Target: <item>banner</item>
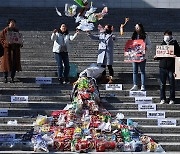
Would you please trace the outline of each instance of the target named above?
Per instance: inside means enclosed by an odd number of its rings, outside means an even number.
[[[21,33],[17,32],[9,32],[8,30],[6,38],[6,42],[8,42],[10,44],[23,44],[23,38]]]
[[[175,79],[180,79],[180,57],[176,57],[175,60]]]
[[[174,45],[157,45],[156,48],[156,56],[159,57],[173,57],[174,55]]]
[[[145,44],[143,40],[129,40],[126,42],[124,56],[124,61],[127,62],[139,62],[144,61],[145,57]]]

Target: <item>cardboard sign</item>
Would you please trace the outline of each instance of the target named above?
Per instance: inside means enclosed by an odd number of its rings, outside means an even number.
[[[143,40],[139,39],[140,40],[128,40],[126,43],[124,54],[124,61],[127,62],[139,62],[144,61],[145,57],[145,44]]]
[[[52,84],[52,78],[50,77],[36,77],[36,83],[39,84]]]
[[[174,45],[157,45],[156,48],[156,56],[159,57],[173,57],[174,55]]]
[[[14,103],[27,103],[28,101],[28,96],[11,96],[11,102]]]
[[[157,118],[157,119],[161,118],[165,118],[165,112],[163,111],[147,111],[147,118]]]
[[[141,111],[156,111],[156,104],[138,104],[138,110]]]
[[[135,103],[138,104],[152,104],[152,97],[135,97]]]
[[[7,117],[8,115],[8,110],[6,109],[0,109],[0,117]]]
[[[8,31],[7,34],[6,38],[6,42],[10,44],[23,44],[23,39],[22,34],[18,32]]]
[[[171,127],[174,126],[172,127],[176,126],[176,119],[158,119],[158,126],[161,127]]]
[[[175,78],[176,79],[180,79],[180,57],[176,57],[175,60],[175,75],[176,73]]]
[[[129,96],[132,97],[146,97],[146,91],[129,91]]]
[[[0,134],[0,142],[4,142],[13,141],[15,138],[15,134]]]
[[[106,90],[122,90],[122,84],[106,84]]]

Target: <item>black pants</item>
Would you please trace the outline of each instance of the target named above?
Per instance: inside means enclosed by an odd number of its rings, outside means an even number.
[[[112,77],[114,76],[114,71],[112,67],[112,65],[107,65],[109,72],[109,76],[113,76]],[[102,76],[106,76],[106,71],[105,69],[102,73]],[[101,67],[106,68],[106,65],[101,65]]]
[[[17,71],[11,71],[11,78],[14,79],[16,72]],[[4,72],[4,78],[7,78],[8,76],[8,72]]]

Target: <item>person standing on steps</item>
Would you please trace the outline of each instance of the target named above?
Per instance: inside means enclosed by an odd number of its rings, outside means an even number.
[[[141,23],[137,23],[135,26],[135,30],[132,36],[132,40],[135,40],[140,39],[144,40],[145,44],[145,48],[146,54],[145,52],[145,57],[144,61],[140,62],[134,62],[132,63],[133,69],[133,87],[129,90],[134,91],[138,90],[137,80],[138,76],[138,67],[140,67],[141,75],[141,91],[145,91],[146,90],[145,87],[145,71],[146,59],[149,48],[150,50],[151,44],[150,40],[147,34],[145,33],[143,25]]]
[[[99,35],[93,35],[88,31],[87,33],[90,38],[94,40],[99,40],[98,56],[97,60],[97,64],[104,68],[108,67],[109,73],[109,79],[108,83],[110,84],[114,82],[113,81],[114,71],[112,67],[113,63],[113,56],[114,42],[115,38],[113,34],[112,35],[113,30],[113,26],[108,24],[104,26],[104,30],[102,33],[101,31]],[[104,70],[102,74],[102,82],[106,80],[106,70]]]
[[[3,30],[0,35],[0,41],[4,48],[4,54],[1,58],[1,70],[4,74],[4,82],[7,83],[8,81],[8,72],[11,72],[11,80],[10,82],[14,83],[14,79],[16,72],[16,71],[20,71],[22,70],[21,66],[20,57],[20,49],[22,46],[22,44],[12,43],[14,44],[9,44],[9,42],[7,42],[7,33],[10,32],[19,32],[19,31],[16,27],[16,20],[14,19],[9,19],[7,23],[7,27],[4,29]]]
[[[54,41],[53,50],[53,51],[58,68],[57,69],[58,75],[58,79],[61,84],[65,83],[69,83],[69,69],[70,71],[69,58],[68,53],[70,49],[69,41],[72,41],[76,37],[79,32],[77,29],[76,33],[73,36],[69,35],[68,29],[66,25],[67,24],[62,23],[59,29],[54,29],[52,34],[51,36],[51,40]],[[63,67],[63,63],[64,65],[64,70]]]
[[[170,91],[169,104],[174,104],[175,100],[175,79],[174,75],[175,71],[175,56],[180,57],[180,48],[178,42],[174,39],[172,35],[172,31],[168,30],[167,29],[164,33],[164,39],[161,45],[173,45],[174,47],[174,57],[160,57],[154,56],[155,61],[156,60],[161,60],[159,61],[159,65],[160,83],[160,104],[165,104],[166,102],[166,97],[165,93],[166,83],[167,78],[168,78],[170,86]]]

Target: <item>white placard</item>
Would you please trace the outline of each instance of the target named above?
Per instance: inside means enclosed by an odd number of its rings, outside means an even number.
[[[122,90],[122,84],[106,84],[106,90],[116,90],[119,91],[117,90]]]
[[[2,142],[7,141],[5,142],[9,141],[13,141],[15,138],[15,134],[0,134],[0,142]]]
[[[176,119],[158,119],[158,126],[161,127],[172,127],[176,126]]]
[[[147,118],[155,118],[159,119],[162,118],[160,119],[165,118],[165,112],[163,111],[147,111]]]
[[[7,117],[8,115],[8,110],[6,109],[0,109],[0,117]]]
[[[129,91],[129,96],[132,97],[146,97],[146,91]]]
[[[135,97],[135,103],[138,104],[152,104],[152,97]]]
[[[36,83],[39,84],[52,84],[52,78],[50,77],[36,77]]]
[[[141,111],[156,111],[156,104],[138,104],[138,110]]]
[[[156,56],[159,57],[174,57],[174,45],[157,45],[156,48]]]
[[[11,96],[11,102],[14,103],[28,103],[28,96]]]

